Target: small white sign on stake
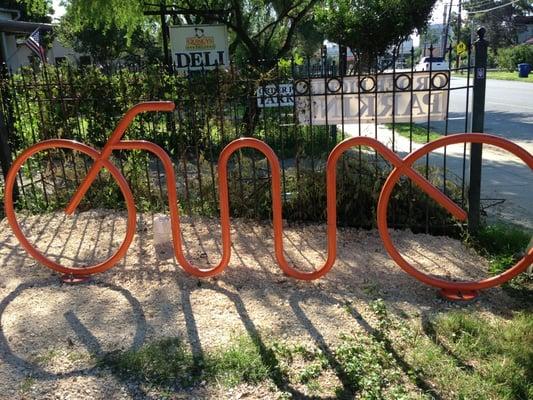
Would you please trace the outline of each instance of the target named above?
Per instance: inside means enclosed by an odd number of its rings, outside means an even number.
[[[172,61],[177,69],[186,70],[210,70],[219,67],[229,67],[228,35],[226,26],[218,24],[216,25],[178,25],[169,27],[170,45],[172,56]]]
[[[293,84],[268,84],[270,85],[262,86],[258,87],[256,92],[257,102],[257,106],[260,108],[287,107],[293,107],[294,103]]]

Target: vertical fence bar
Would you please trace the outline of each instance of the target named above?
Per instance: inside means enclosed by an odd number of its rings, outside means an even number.
[[[9,107],[5,109],[12,119],[9,123],[10,123],[12,138],[12,145],[11,152],[13,155],[17,154],[23,144],[26,144],[30,141],[22,135],[18,134],[14,127],[18,120],[19,126],[20,127],[22,126],[21,115],[21,104],[20,106],[21,96],[16,95],[19,91],[17,84],[12,71],[8,70],[6,78],[8,81],[7,86],[5,87],[9,101],[6,105],[4,101],[4,107]],[[27,199],[25,191],[25,186],[22,171],[19,171],[19,183],[22,194],[24,197],[24,202],[27,203]],[[29,173],[30,182],[28,186],[31,186],[31,192],[35,197],[36,193],[35,183],[32,173]],[[20,128],[21,132],[24,128]]]
[[[159,5],[160,9],[160,20],[162,33],[164,58],[165,63],[168,72],[172,72],[172,65],[169,48],[168,39],[168,27],[166,21],[166,15],[167,15],[165,3],[161,0]]]
[[[6,119],[2,110],[0,110],[0,164],[4,178],[4,182],[7,177],[7,174],[11,166],[11,150],[9,142],[9,131],[8,127],[6,123]],[[15,201],[18,196],[18,190],[17,185],[15,182],[14,195]]]
[[[467,66],[466,100],[465,117],[464,132],[469,132],[470,130],[469,122],[470,122],[469,114],[470,94],[470,80],[472,65],[471,66],[472,52],[472,43],[470,42],[468,43]],[[461,200],[461,205],[463,208],[465,204],[466,168],[466,155],[467,145],[465,142],[463,146],[462,169],[462,177]]]
[[[9,141],[9,124],[12,119],[10,115],[5,116],[4,111],[9,112],[11,108],[9,104],[9,92],[8,87],[9,83],[7,67],[4,63],[1,67],[0,76],[1,81],[0,86],[1,93],[0,93],[2,104],[5,106],[0,108],[0,164],[5,181],[9,169],[10,169],[12,157],[12,153]],[[13,194],[15,201],[18,199],[18,187],[16,181],[15,183]]]
[[[478,40],[474,43],[475,49],[475,68],[473,88],[472,129],[473,132],[484,132],[485,101],[486,81],[486,70],[488,42],[484,38],[486,31],[485,27],[481,27],[477,30]],[[468,194],[469,198],[469,229],[472,234],[479,229],[480,223],[480,208],[481,180],[482,158],[482,144],[471,143],[470,156],[470,171],[469,190]]]

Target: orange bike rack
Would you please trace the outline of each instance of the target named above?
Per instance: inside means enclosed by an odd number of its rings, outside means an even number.
[[[386,250],[394,261],[406,272],[422,282],[440,289],[443,296],[452,300],[464,300],[474,298],[479,290],[502,284],[525,270],[533,261],[533,248],[511,268],[499,275],[484,280],[469,282],[454,282],[432,277],[416,269],[405,260],[393,245],[387,226],[387,207],[391,193],[401,175],[405,175],[456,218],[462,221],[466,220],[468,214],[411,167],[415,161],[437,148],[459,143],[486,143],[505,149],[520,158],[533,170],[533,155],[510,141],[490,135],[474,133],[450,135],[429,143],[402,159],[380,142],[369,137],[355,137],[344,140],[333,149],[328,158],[326,168],[327,192],[327,258],[323,266],[312,272],[301,272],[289,263],[284,256],[280,164],[274,152],[266,143],[254,138],[242,138],[234,140],[225,147],[219,157],[218,168],[219,200],[222,241],[222,256],[217,266],[209,269],[202,269],[191,264],[184,255],[182,246],[176,183],[172,161],[166,152],[159,146],[151,142],[138,140],[126,141],[121,140],[127,128],[138,113],[153,111],[173,111],[175,106],[173,102],[145,102],[132,107],[124,116],[101,151],[71,140],[56,139],[40,142],[25,150],[14,162],[7,176],[5,194],[5,210],[8,221],[21,244],[37,261],[50,268],[72,277],[85,277],[111,268],[125,255],[134,236],[136,225],[136,212],[132,193],[120,171],[108,160],[113,150],[142,150],[150,152],[161,160],[166,176],[173,243],[176,258],[185,271],[197,277],[207,277],[219,274],[228,266],[231,255],[229,196],[227,171],[229,159],[235,151],[245,148],[252,148],[261,152],[268,160],[271,172],[272,203],[275,256],[280,267],[286,275],[303,280],[312,280],[324,276],[332,267],[336,258],[336,165],[342,154],[351,147],[366,146],[374,149],[394,166],[382,189],[377,208],[377,218],[378,228]],[[93,266],[78,268],[65,267],[49,259],[31,244],[24,235],[17,221],[13,201],[13,189],[18,172],[26,160],[37,152],[52,148],[64,148],[79,151],[94,159],[94,163],[73,196],[65,210],[68,215],[73,213],[102,168],[106,168],[116,180],[125,199],[128,213],[127,231],[124,240],[115,253],[106,260]]]

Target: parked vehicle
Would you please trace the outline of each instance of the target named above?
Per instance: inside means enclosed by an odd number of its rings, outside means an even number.
[[[433,71],[446,70],[450,70],[449,63],[442,57],[423,57],[420,61],[415,67],[415,71],[429,71],[430,69]]]

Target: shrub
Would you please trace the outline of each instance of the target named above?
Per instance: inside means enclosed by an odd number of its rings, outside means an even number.
[[[374,159],[372,155],[363,153],[360,159],[352,156],[339,161],[337,168],[337,220],[339,225],[367,228],[376,228],[376,209],[381,189],[390,171],[387,165]],[[430,198],[407,178],[401,178],[393,191],[389,204],[388,220],[391,227],[409,228],[415,231],[425,231],[428,226],[429,231],[436,234],[451,233],[450,226],[456,225],[450,214]],[[324,223],[326,219],[326,183],[324,167],[314,171],[308,169],[297,172],[293,169],[289,169],[285,172],[286,180],[284,191],[283,217],[289,221],[303,221]],[[251,165],[243,164],[240,171],[235,167],[230,175],[230,208],[234,217],[253,217],[266,220],[271,218],[271,199],[270,182],[266,165],[258,163],[256,168],[263,173],[257,176],[257,184],[245,183],[252,179]],[[442,188],[442,169],[431,166],[427,172],[428,180],[437,187]],[[448,179],[446,185],[446,195],[458,202],[461,197],[461,186]],[[425,167],[416,167],[421,174],[426,174]]]
[[[511,72],[517,70],[517,64],[522,63],[528,63],[533,65],[533,46],[524,44],[506,48],[500,49],[497,56],[497,64],[500,69],[505,69]]]

